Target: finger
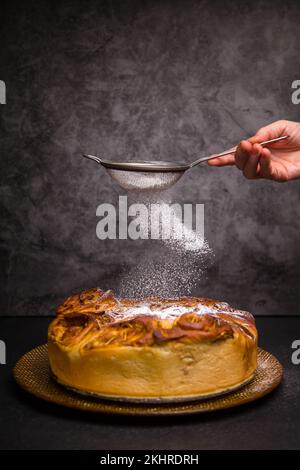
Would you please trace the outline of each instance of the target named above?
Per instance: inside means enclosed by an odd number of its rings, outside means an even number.
[[[254,179],[258,177],[258,172],[260,169],[260,167],[258,167],[261,154],[262,154],[263,148],[262,146],[258,144],[254,144],[253,147],[252,151],[244,167],[243,172],[244,176],[249,179]]]
[[[208,161],[208,165],[212,166],[216,166],[218,167],[234,165],[235,163],[235,159],[234,154],[232,154],[225,156],[221,157],[217,157]]]
[[[272,179],[273,177],[272,162],[271,157],[271,153],[269,149],[263,148],[263,149],[261,153],[259,164],[260,162],[260,168],[258,174],[259,177],[262,178]]]
[[[252,151],[252,145],[249,141],[244,140],[242,141],[241,141],[237,148],[235,155],[235,161],[236,165],[239,169],[243,171],[245,166]]]

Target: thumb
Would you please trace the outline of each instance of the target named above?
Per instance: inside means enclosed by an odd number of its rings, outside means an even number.
[[[280,120],[275,122],[261,128],[256,132],[255,136],[254,136],[249,139],[248,140],[252,143],[257,143],[279,137],[287,133],[286,130],[286,121],[282,120]]]

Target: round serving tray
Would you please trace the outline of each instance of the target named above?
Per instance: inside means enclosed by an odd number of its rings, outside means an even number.
[[[71,408],[99,413],[125,415],[141,415],[145,416],[156,415],[174,415],[206,412],[238,406],[256,400],[271,392],[280,384],[283,374],[283,369],[279,361],[271,354],[261,349],[258,350],[258,365],[256,373],[251,381],[238,390],[215,398],[195,400],[189,402],[152,404],[148,403],[133,403],[107,400],[93,397],[89,395],[80,395],[60,385],[52,378],[49,366],[47,345],[42,345],[25,354],[17,363],[13,372],[15,380],[23,389],[41,399]]]

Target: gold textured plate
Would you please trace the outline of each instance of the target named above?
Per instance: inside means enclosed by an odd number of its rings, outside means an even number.
[[[26,391],[44,400],[71,408],[107,414],[132,415],[141,415],[145,416],[156,415],[173,415],[198,413],[211,411],[233,407],[256,400],[271,392],[280,384],[283,374],[283,367],[273,355],[258,348],[258,365],[256,373],[252,381],[239,390],[221,397],[187,403],[165,404],[146,404],[124,403],[102,400],[86,396],[81,396],[57,384],[52,378],[49,366],[47,345],[42,345],[25,354],[17,363],[13,371],[16,382]]]

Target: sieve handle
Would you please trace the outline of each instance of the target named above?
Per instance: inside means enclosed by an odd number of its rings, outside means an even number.
[[[237,147],[235,147],[231,149],[215,155],[212,155],[200,158],[197,160],[191,163],[189,167],[191,168],[205,161],[219,157],[220,157],[232,154],[237,150]],[[290,136],[286,135],[285,135],[280,137],[275,138],[259,143],[260,145],[265,146],[269,144],[281,141],[286,139]]]

